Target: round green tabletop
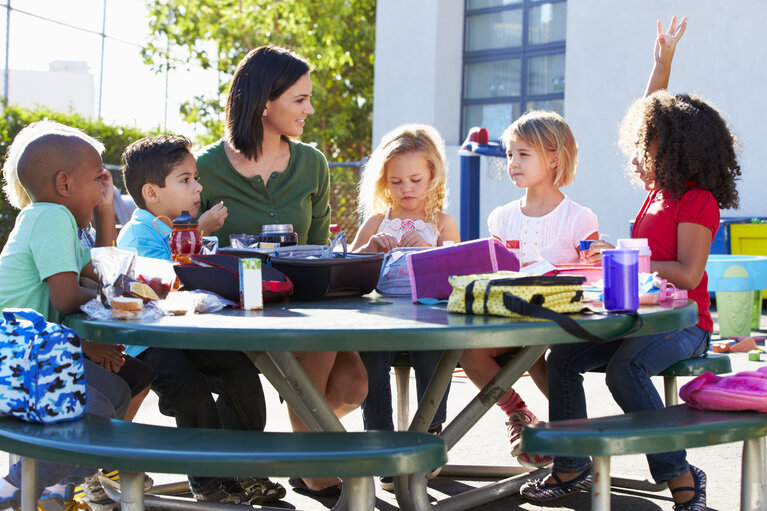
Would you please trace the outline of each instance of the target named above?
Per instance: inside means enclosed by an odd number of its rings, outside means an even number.
[[[577,340],[552,322],[536,320],[448,313],[444,304],[430,305],[414,304],[407,298],[382,297],[374,293],[361,297],[343,298],[310,302],[267,303],[262,310],[246,311],[235,309],[227,309],[214,313],[164,317],[150,321],[88,319],[83,313],[68,316],[64,322],[86,339],[103,342],[174,348],[272,351],[380,351],[437,350],[567,343]],[[697,322],[697,309],[692,301],[640,308],[645,324],[631,336],[669,331],[693,325]],[[572,317],[592,333],[605,338],[616,337],[632,328],[636,318],[621,314],[577,314]]]

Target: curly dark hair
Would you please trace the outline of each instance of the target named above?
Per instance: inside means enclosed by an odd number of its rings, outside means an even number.
[[[741,175],[740,167],[736,159],[737,141],[719,112],[711,104],[699,97],[685,94],[673,95],[665,90],[661,90],[634,102],[621,123],[620,134],[620,147],[627,156],[642,155],[644,164],[653,166],[655,170],[655,188],[669,191],[677,199],[695,185],[712,193],[721,209],[738,208],[739,199],[736,183]],[[650,143],[657,141],[657,152],[653,155],[650,151]]]

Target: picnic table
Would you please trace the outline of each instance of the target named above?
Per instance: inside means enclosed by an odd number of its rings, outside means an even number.
[[[444,350],[444,354],[410,426],[411,431],[426,431],[464,348],[515,347],[521,348],[505,364],[497,376],[446,426],[441,435],[449,449],[457,443],[546,349],[549,344],[581,342],[551,322],[488,316],[479,316],[448,313],[443,305],[414,304],[407,298],[382,297],[374,293],[366,296],[311,302],[269,303],[263,310],[249,311],[226,309],[216,313],[190,316],[169,316],[147,322],[90,320],[83,314],[69,316],[65,322],[84,337],[95,341],[174,348],[244,350],[257,352],[255,362],[258,368],[312,431],[345,431],[342,425],[291,353],[295,351],[383,351]],[[643,326],[630,335],[642,335],[685,327],[697,323],[697,310],[694,302],[642,307]],[[468,509],[502,497],[516,490],[530,474],[526,470],[520,476],[465,495],[449,497],[451,509]],[[619,314],[584,314],[573,316],[588,331],[605,338],[615,337],[632,329],[636,318]],[[429,509],[426,473],[395,478],[397,500],[402,509]]]

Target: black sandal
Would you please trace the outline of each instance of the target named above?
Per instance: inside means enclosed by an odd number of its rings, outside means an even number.
[[[544,478],[532,480],[524,483],[520,489],[520,494],[528,499],[536,501],[548,501],[558,499],[576,491],[589,490],[592,486],[592,479],[591,470],[587,469],[573,479],[565,482],[564,483],[556,473],[552,471],[551,475],[557,483],[551,484],[546,483]]]
[[[677,503],[673,506],[674,511],[706,511],[706,474],[700,469],[690,465],[690,470],[696,487],[679,487],[671,490],[672,495],[675,493],[687,491],[694,492],[693,497],[688,501],[684,503]]]

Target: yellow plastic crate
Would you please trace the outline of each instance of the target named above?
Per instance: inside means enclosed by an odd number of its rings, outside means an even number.
[[[730,224],[731,254],[756,255],[767,256],[767,224]],[[767,300],[767,291],[763,291],[762,298]]]

